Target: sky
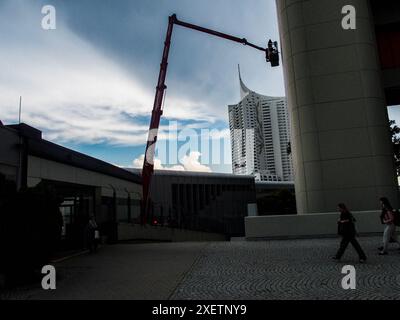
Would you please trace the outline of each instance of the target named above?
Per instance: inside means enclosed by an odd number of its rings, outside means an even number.
[[[122,167],[141,167],[143,157],[169,14],[176,13],[179,19],[240,37],[265,48],[268,39],[279,40],[275,0],[204,0],[200,1],[178,0],[0,0],[0,119],[6,124],[17,123],[19,99],[22,95],[22,121],[43,131],[43,138]],[[231,154],[229,137],[227,105],[239,103],[240,95],[237,65],[240,64],[242,77],[247,87],[261,94],[273,96],[285,96],[282,67],[272,68],[266,64],[263,53],[242,45],[184,28],[175,25],[171,46],[167,78],[167,90],[159,135],[156,168],[221,172],[231,172]],[[41,12],[44,5],[53,5],[56,10],[56,30],[45,30],[41,26],[45,15]],[[400,108],[389,108],[389,117],[400,124]]]
[[[19,96],[22,96],[22,121],[43,131],[43,138],[120,166],[140,166],[143,156],[169,14],[176,13],[179,19],[240,37],[265,48],[268,39],[279,40],[274,0],[205,0],[199,1],[177,0],[67,0],[28,1],[24,0],[0,0],[0,119],[6,124],[18,122]],[[248,47],[177,26],[174,27],[167,77],[167,91],[158,143],[168,151],[166,156],[160,155],[155,167],[220,172],[231,172],[227,105],[238,103],[240,99],[237,65],[240,64],[243,79],[247,86],[258,93],[274,96],[284,96],[282,67],[272,69],[265,61],[263,53]],[[53,5],[56,10],[56,30],[44,30],[41,25],[44,15],[41,11],[44,5]],[[214,130],[212,140],[223,141],[215,146],[201,145],[201,138],[209,130]],[[176,146],[170,146],[169,139],[180,138]],[[176,134],[168,134],[171,125],[177,128]],[[198,134],[199,143],[189,140]],[[190,141],[190,148],[181,148]]]

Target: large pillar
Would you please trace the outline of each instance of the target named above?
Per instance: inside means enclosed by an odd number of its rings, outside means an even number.
[[[292,126],[292,144],[293,148],[297,207],[299,214],[334,212],[338,202],[345,202],[354,211],[379,210],[378,198],[385,195],[397,206],[398,190],[388,126],[388,118],[377,51],[372,15],[368,0],[276,0],[281,38],[285,84]],[[341,8],[346,5],[352,5],[356,8],[357,18],[356,30],[344,30],[341,23],[343,16]]]

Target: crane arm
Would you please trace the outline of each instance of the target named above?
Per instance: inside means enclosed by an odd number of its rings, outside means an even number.
[[[162,103],[166,88],[165,81],[167,72],[169,51],[170,47],[173,28],[174,24],[222,38],[249,46],[266,53],[266,60],[273,66],[279,65],[279,57],[276,42],[269,41],[267,48],[263,48],[248,42],[245,38],[241,38],[192,24],[178,20],[175,14],[169,16],[169,20],[161,64],[153,107],[147,143],[142,172],[142,176],[143,192],[141,206],[141,218],[142,224],[146,224],[150,205],[150,188],[151,180],[154,170],[154,159],[155,147],[157,139],[159,125],[162,113]]]
[[[222,38],[247,45],[254,48],[264,52],[267,50],[266,49],[248,42],[247,39],[243,38],[236,37],[231,35],[216,31],[192,24],[178,20],[175,14],[171,16],[175,24],[178,25],[191,29],[216,36]]]

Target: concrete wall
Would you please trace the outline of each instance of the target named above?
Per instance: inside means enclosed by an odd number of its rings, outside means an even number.
[[[103,174],[79,168],[48,160],[32,156],[28,156],[28,186],[31,187],[35,185],[43,179],[93,186],[101,187],[101,195],[110,197],[114,194],[111,185],[116,189],[116,194],[118,198],[127,198],[127,194],[126,190],[128,190],[131,195],[131,200],[139,199],[142,191],[141,185],[128,181],[116,178]]]
[[[268,216],[246,217],[245,221],[246,239],[250,240],[274,238],[296,238],[309,237],[332,236],[337,235],[337,221],[339,217],[339,213],[326,213],[322,214],[293,215],[283,216]],[[357,232],[361,233],[374,233],[384,231],[379,219],[380,211],[368,211],[364,212],[352,212],[357,221],[356,226]]]
[[[398,202],[398,189],[395,174],[393,156],[388,127],[388,118],[379,62],[373,20],[368,0],[277,0],[277,7],[282,49],[285,84],[292,127],[292,147],[294,162],[297,213],[302,214],[329,212],[340,202],[345,202],[356,211],[367,211],[375,209],[380,196],[387,196],[397,208]],[[344,5],[354,5],[357,12],[357,30],[344,30],[341,25],[343,16],[341,10]]]
[[[174,242],[193,241],[222,241],[226,240],[225,236],[220,234],[192,231],[187,230],[170,228],[166,227],[160,227],[144,226],[122,223],[118,224],[118,240],[122,241],[131,240],[141,240],[145,239],[147,240],[170,241]]]
[[[18,170],[20,160],[19,156],[20,156],[18,145],[19,141],[19,138],[15,131],[4,126],[0,126],[0,162],[0,173],[4,174],[8,179],[17,182]]]

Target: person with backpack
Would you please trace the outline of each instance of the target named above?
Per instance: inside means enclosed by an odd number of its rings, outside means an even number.
[[[340,246],[336,254],[333,258],[335,260],[340,260],[350,242],[358,254],[360,263],[364,263],[367,258],[359,243],[356,238],[355,219],[344,203],[338,203],[338,209],[340,213],[340,217],[338,221],[338,234],[342,236],[342,240],[341,241]]]
[[[397,238],[396,231],[396,224],[398,224],[398,212],[394,210],[389,201],[386,197],[382,197],[380,200],[382,208],[382,212],[380,216],[381,222],[384,226],[383,239],[383,246],[379,248],[379,255],[388,255],[388,246],[391,240],[399,245],[400,250],[400,243]]]

